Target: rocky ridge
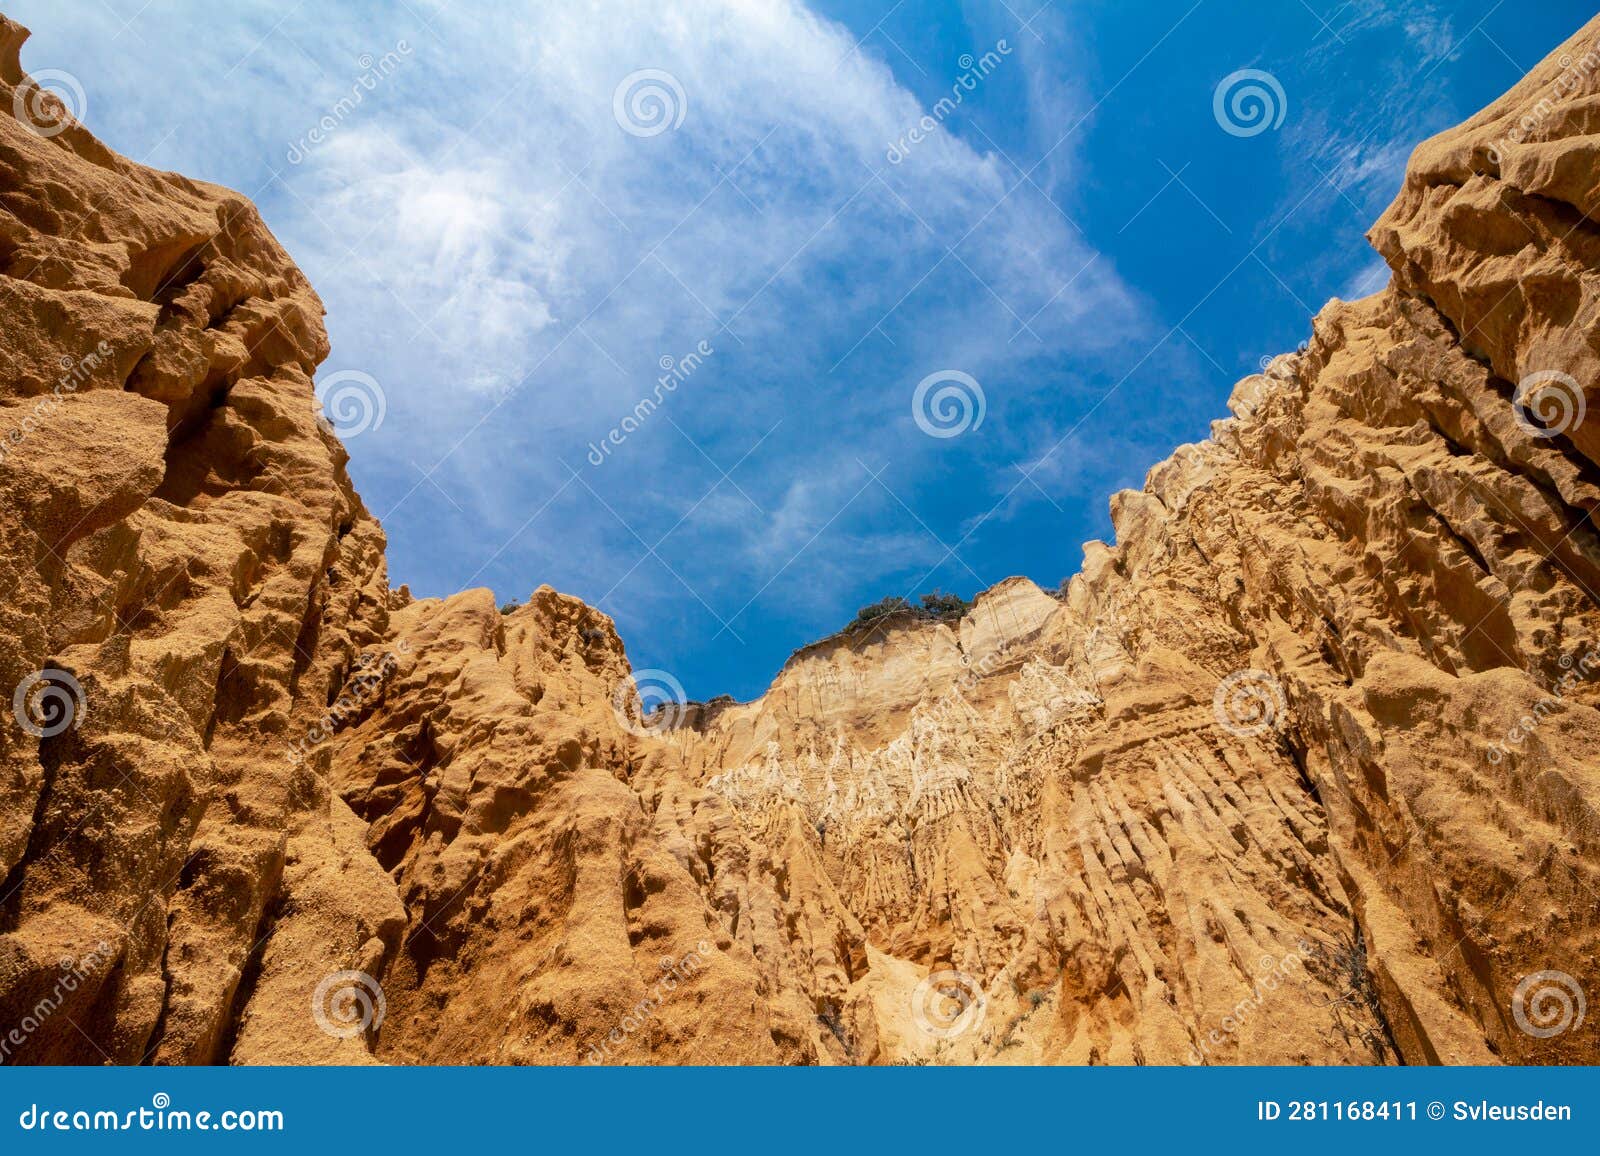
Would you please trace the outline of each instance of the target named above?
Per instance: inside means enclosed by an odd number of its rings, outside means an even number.
[[[311,377],[327,350],[317,296],[241,196],[124,161],[71,121],[42,121],[17,57],[24,31],[0,17],[0,485],[0,686],[25,688],[0,737],[0,1021],[6,1062],[581,1063],[1527,1063],[1600,1061],[1582,998],[1600,985],[1600,584],[1600,427],[1583,413],[1599,368],[1600,18],[1477,118],[1417,148],[1399,196],[1370,234],[1394,275],[1380,294],[1323,308],[1306,347],[1241,382],[1209,441],[1180,449],[1112,503],[1116,544],[1093,543],[1061,597],[1011,578],[953,623],[891,617],[799,651],[760,700],[641,710],[622,644],[606,616],[546,587],[506,615],[483,589],[425,601],[388,587],[381,531],[349,484],[344,450],[314,414]]]

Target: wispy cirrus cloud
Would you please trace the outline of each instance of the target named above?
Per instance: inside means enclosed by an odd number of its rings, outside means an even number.
[[[377,377],[389,398],[386,423],[352,446],[356,478],[391,534],[394,572],[427,593],[488,581],[509,596],[546,579],[591,597],[664,650],[674,639],[651,625],[668,596],[685,632],[739,628],[769,608],[822,622],[846,609],[864,580],[888,583],[945,553],[913,505],[960,450],[929,444],[910,418],[910,389],[928,371],[959,366],[989,384],[998,413],[1056,386],[1022,371],[1043,355],[1103,356],[1148,328],[1141,305],[1043,188],[989,143],[938,130],[893,165],[885,149],[928,111],[852,32],[794,3],[527,4],[319,10],[245,6],[226,30],[198,4],[168,18],[220,31],[187,37],[190,70],[255,94],[249,110],[196,90],[173,111],[214,104],[156,147],[160,163],[224,180],[276,169],[256,198],[330,306],[331,370],[356,367]],[[715,352],[596,468],[586,450],[655,393],[662,362],[706,342]],[[647,69],[671,78],[659,88],[675,127],[643,135],[618,122],[618,85]],[[401,62],[293,164],[289,147],[350,89],[362,61],[399,46]],[[1025,31],[995,22],[993,36],[1023,35],[992,59],[1064,117],[1082,97],[1019,59],[1038,48]],[[118,143],[134,154],[162,125],[140,115]],[[122,74],[161,65],[124,56]],[[968,517],[992,496],[975,488]]]
[[[802,0],[446,4],[437,0],[332,5],[116,1],[72,6],[15,0],[8,9],[37,31],[24,63],[72,70],[86,81],[89,126],[134,159],[232,185],[253,197],[326,301],[333,353],[324,372],[361,371],[379,380],[389,402],[384,424],[351,440],[355,480],[390,534],[392,575],[428,595],[485,583],[511,598],[546,580],[612,612],[641,664],[676,668],[694,694],[755,691],[789,648],[834,627],[865,600],[939,584],[969,592],[1017,571],[1054,582],[1105,523],[1105,495],[1219,414],[1231,376],[1298,337],[1320,297],[1364,273],[1359,234],[1394,183],[1422,109],[1446,118],[1462,19],[1422,2],[1334,5],[1326,22],[1306,5],[1140,7],[947,0],[825,17]],[[1210,91],[1220,76],[1253,63],[1282,73],[1293,111],[1282,132],[1245,143],[1212,130]],[[957,438],[928,437],[911,413],[916,383],[951,368],[982,384],[986,418]],[[628,105],[627,78],[654,83],[660,105]]]

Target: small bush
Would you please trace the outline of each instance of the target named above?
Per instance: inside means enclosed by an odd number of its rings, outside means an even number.
[[[891,614],[910,609],[909,603],[902,597],[891,596],[862,608],[857,613],[855,621],[859,623],[869,622]]]
[[[519,609],[522,604],[520,601],[513,599],[500,606],[499,610],[502,615],[508,615]]]
[[[937,590],[921,596],[916,606],[903,597],[890,596],[858,610],[852,625],[861,625],[896,613],[909,612],[924,620],[955,621],[966,615],[971,609],[971,604],[954,594],[947,594]]]
[[[932,593],[922,595],[920,613],[924,617],[946,620],[959,619],[969,612],[971,605],[957,595],[944,593],[937,590]]]
[[[843,1021],[842,1009],[829,1002],[816,1017],[830,1031],[842,1048],[847,1058],[854,1061],[856,1052],[855,1045]]]
[[[1324,949],[1305,961],[1307,969],[1330,986],[1344,989],[1340,995],[1320,1004],[1331,1010],[1335,1029],[1339,1031],[1347,1043],[1362,1042],[1371,1050],[1374,1063],[1384,1063],[1387,1056],[1396,1052],[1367,958],[1367,947],[1358,927],[1352,935],[1346,935],[1333,947]]]

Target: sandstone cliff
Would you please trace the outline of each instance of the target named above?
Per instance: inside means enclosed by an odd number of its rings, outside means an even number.
[[[1226,419],[1111,501],[1117,543],[1095,544],[1060,597],[1015,578],[984,593],[959,622],[893,616],[799,651],[760,700],[642,709],[612,623],[548,587],[505,616],[486,590],[421,602],[388,588],[381,532],[348,483],[343,449],[315,417],[310,377],[326,350],[320,302],[246,201],[229,191],[131,165],[66,120],[42,128],[16,53],[25,33],[0,17],[0,488],[0,686],[20,690],[0,743],[0,1025],[29,1024],[7,1062],[1454,1063],[1600,1062],[1583,994],[1600,990],[1600,654],[1600,422],[1583,420],[1599,366],[1600,18],[1487,111],[1416,150],[1400,195],[1370,235],[1395,275],[1381,294],[1324,308],[1306,347],[1238,384]]]

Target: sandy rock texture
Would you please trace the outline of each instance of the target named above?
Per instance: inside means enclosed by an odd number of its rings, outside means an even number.
[[[340,444],[317,424],[310,377],[327,351],[320,300],[242,196],[117,158],[76,124],[15,116],[40,107],[17,59],[24,32],[0,18],[0,418],[5,456],[0,472],[0,682],[8,691],[41,672],[72,722],[39,737],[21,727],[23,717],[56,729],[49,701],[30,699],[0,729],[0,1025],[38,1021],[10,1057],[35,1062],[214,1062],[234,1056],[348,1059],[367,1055],[360,1043],[297,1031],[298,1042],[244,1046],[291,1004],[301,1020],[302,988],[405,924],[393,883],[364,850],[362,828],[313,761],[292,764],[285,752],[312,726],[363,650],[384,638],[389,605],[381,533],[349,485]],[[63,1005],[50,1015],[33,1014],[43,998]]]
[[[6,1063],[1600,1063],[1600,1038],[1586,998],[1600,993],[1600,420],[1600,317],[1600,17],[1479,117],[1417,148],[1399,196],[1370,234],[1395,276],[1375,297],[1325,306],[1305,347],[1239,383],[1210,440],[1180,449],[1111,503],[1116,543],[1086,545],[1082,571],[1056,593],[1010,578],[953,621],[895,613],[797,651],[761,699],[647,707],[609,619],[547,586],[505,613],[484,589],[424,601],[388,587],[382,533],[348,483],[342,447],[317,419],[310,377],[327,350],[318,298],[243,197],[117,158],[74,123],[46,132],[16,117],[21,30],[0,17],[0,586],[0,689],[24,688],[0,735],[0,1029]]]

